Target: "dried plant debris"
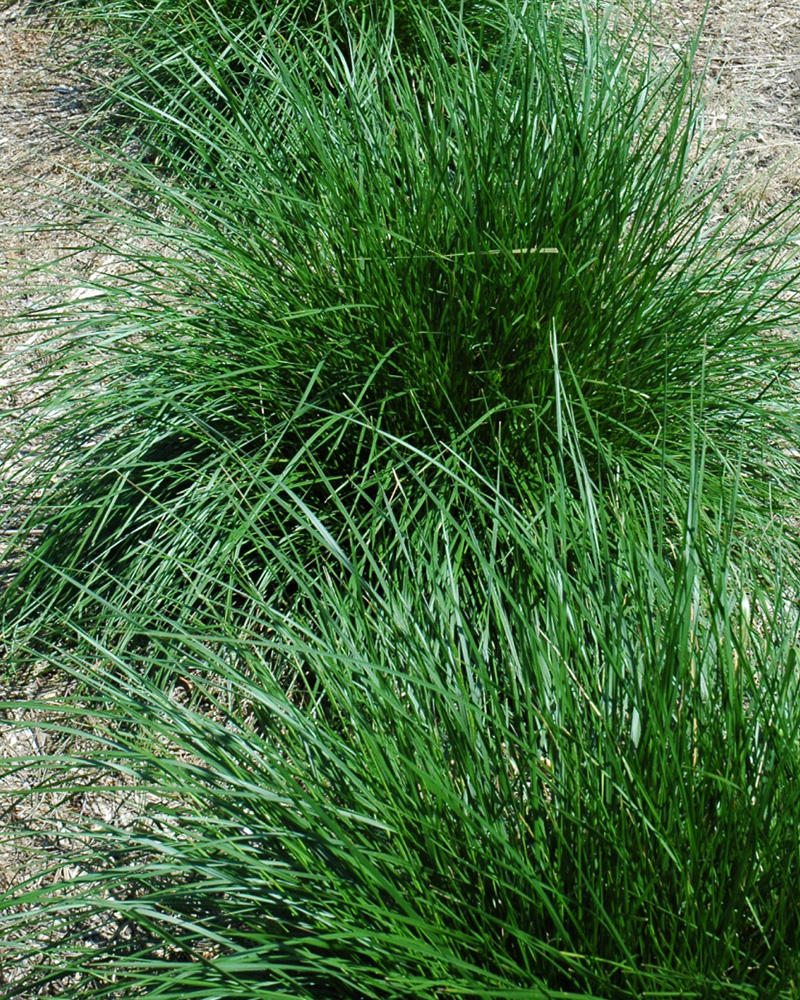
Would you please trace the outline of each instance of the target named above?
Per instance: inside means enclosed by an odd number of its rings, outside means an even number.
[[[737,145],[737,179],[750,190],[753,209],[764,211],[794,202],[800,194],[800,21],[796,0],[716,0],[706,7],[704,0],[694,0],[674,7],[662,17],[666,30],[674,33],[675,43],[694,35],[702,25],[702,39],[699,57],[709,65],[705,126],[709,137],[745,135]]]

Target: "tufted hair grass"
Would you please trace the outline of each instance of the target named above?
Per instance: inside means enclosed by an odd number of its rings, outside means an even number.
[[[669,67],[655,62],[644,19],[623,37],[613,16],[540,4],[487,3],[475,19],[408,0],[416,40],[411,48],[384,18],[332,9],[306,21],[282,9],[237,21],[239,6],[154,4],[137,35],[116,21],[109,37],[126,68],[112,94],[151,147],[147,158],[99,150],[112,170],[93,210],[114,235],[104,268],[43,317],[26,432],[1,453],[18,520],[2,559],[16,568],[0,598],[7,660],[43,664],[72,682],[65,700],[7,704],[7,724],[22,740],[33,722],[41,752],[5,761],[3,847],[30,858],[29,875],[0,894],[0,977],[6,997],[56,994],[66,998],[472,1000],[796,997],[798,978],[798,558],[788,514],[797,497],[795,218],[790,212],[757,224],[720,208],[725,153],[705,145],[693,49]],[[98,5],[109,17],[139,5]]]
[[[129,64],[156,101],[127,90],[128,104],[163,137],[157,165],[124,158],[115,186],[99,191],[101,217],[121,234],[106,251],[113,263],[50,317],[52,338],[37,350],[39,402],[26,433],[5,455],[11,469],[29,453],[18,501],[28,514],[11,545],[27,553],[0,603],[8,634],[58,628],[59,607],[80,606],[90,632],[119,626],[104,604],[199,620],[218,614],[218,588],[246,596],[266,571],[249,541],[254,521],[231,502],[231,483],[247,498],[262,474],[280,474],[313,508],[325,477],[349,503],[363,488],[378,489],[392,470],[373,461],[374,440],[350,423],[331,431],[331,418],[354,407],[367,423],[440,459],[453,449],[478,470],[502,455],[500,478],[510,491],[529,480],[542,488],[559,430],[558,379],[574,387],[576,436],[595,481],[634,478],[662,523],[678,532],[695,450],[706,449],[706,495],[721,498],[726,477],[741,467],[736,531],[775,531],[777,513],[797,496],[795,391],[789,374],[797,360],[797,304],[789,290],[798,273],[791,214],[749,226],[716,204],[725,164],[702,144],[702,108],[689,54],[666,68],[647,55],[645,21],[623,40],[614,21],[534,3],[493,6],[491,60],[483,35],[457,16],[416,11],[421,60],[411,58],[381,21],[352,22],[346,50],[322,22],[292,34],[234,32],[222,18],[206,50],[190,51],[174,40],[175,66],[192,65],[199,82],[177,106],[164,58]],[[248,617],[250,597],[225,612]],[[217,57],[221,38],[237,66]]]
[[[468,464],[456,460],[431,496],[428,456],[389,442],[397,477],[350,509],[329,480],[326,501],[313,511],[280,477],[259,469],[246,496],[228,482],[229,506],[252,521],[252,542],[299,596],[290,612],[265,594],[246,627],[231,628],[219,613],[216,634],[165,618],[146,627],[147,646],[116,649],[85,633],[80,615],[64,615],[61,641],[50,648],[49,659],[80,686],[64,704],[14,705],[35,716],[51,752],[13,762],[28,779],[17,784],[14,816],[35,816],[4,827],[3,841],[33,852],[36,876],[0,896],[7,997],[53,992],[65,998],[376,998],[573,998],[796,996],[799,948],[797,914],[800,730],[796,607],[775,600],[784,582],[763,576],[761,539],[751,539],[746,574],[725,507],[715,508],[721,530],[713,541],[696,529],[704,506],[702,454],[689,484],[681,550],[671,559],[659,555],[658,510],[643,518],[641,497],[624,484],[601,503],[567,420],[548,483],[562,483],[550,497],[537,490],[524,511]],[[580,501],[564,485],[568,472],[583,484]],[[52,803],[47,814],[26,807],[32,795]],[[258,526],[281,522],[283,539]],[[106,810],[90,805],[100,791]]]

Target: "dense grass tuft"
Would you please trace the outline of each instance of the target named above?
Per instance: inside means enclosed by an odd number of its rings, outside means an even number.
[[[139,114],[142,103],[152,104],[171,119],[185,120],[187,112],[202,115],[204,106],[210,103],[223,113],[226,103],[208,77],[208,67],[221,71],[243,110],[259,97],[260,81],[252,77],[248,59],[241,60],[241,48],[254,47],[264,53],[264,46],[290,49],[308,44],[308,38],[335,44],[346,59],[356,38],[369,29],[392,39],[405,56],[416,63],[425,56],[424,30],[431,20],[450,27],[457,18],[479,33],[486,44],[498,43],[507,10],[525,10],[525,0],[509,0],[463,5],[460,0],[299,0],[225,2],[220,0],[189,5],[167,0],[145,7],[135,0],[102,0],[87,5],[83,0],[54,0],[50,6],[68,19],[78,17],[90,33],[89,49],[94,68],[107,66],[114,81],[96,89],[100,99],[93,121],[110,126],[111,143],[118,143],[125,130],[151,156],[160,144],[177,145],[191,158],[192,144],[149,115]]]
[[[641,51],[643,25],[623,43],[613,22],[561,17],[535,2],[525,8],[494,6],[494,24],[504,11],[504,33],[488,61],[482,40],[459,19],[416,17],[424,60],[410,59],[379,23],[354,24],[347,53],[319,26],[288,39],[272,31],[224,36],[238,67],[234,75],[215,47],[191,58],[202,81],[175,117],[172,90],[160,104],[128,96],[139,117],[166,133],[159,167],[125,163],[132,207],[119,183],[103,204],[128,235],[114,253],[129,278],[97,279],[99,295],[87,312],[84,297],[66,307],[41,376],[42,402],[25,445],[48,454],[30,476],[31,513],[19,536],[44,523],[45,531],[3,601],[8,619],[46,623],[56,606],[92,593],[91,621],[104,619],[97,590],[114,605],[165,613],[170,606],[217,611],[216,585],[235,577],[242,592],[265,570],[249,563],[246,539],[253,526],[230,503],[229,481],[249,496],[254,478],[279,473],[313,505],[321,474],[351,497],[367,466],[378,482],[389,473],[361,431],[328,430],[330,415],[353,408],[367,423],[440,456],[453,447],[479,469],[501,452],[506,483],[536,479],[558,436],[558,380],[569,386],[579,440],[595,479],[633,472],[650,498],[657,494],[664,523],[679,523],[696,439],[707,443],[707,491],[742,462],[740,507],[766,531],[782,498],[796,496],[796,471],[780,450],[796,438],[794,393],[787,372],[798,352],[796,339],[769,335],[797,323],[796,303],[782,293],[797,274],[797,256],[774,220],[750,231],[716,209],[720,162],[701,150],[698,87],[687,61],[659,70]],[[136,64],[142,80],[158,89],[158,73]],[[250,84],[245,103],[235,83],[243,69]]]
[[[110,821],[57,812],[59,859],[71,875],[5,897],[4,937],[21,970],[26,950],[39,957],[17,988],[29,996],[50,982],[63,997],[278,997],[404,998],[636,998],[665,991],[680,997],[790,997],[799,970],[796,896],[800,803],[796,653],[797,611],[774,606],[771,592],[730,576],[734,541],[699,542],[694,519],[704,500],[698,468],[683,526],[686,545],[673,563],[657,557],[658,539],[642,527],[641,505],[619,491],[613,517],[587,493],[581,505],[563,493],[527,517],[463,465],[422,523],[414,497],[427,491],[419,457],[396,456],[404,488],[375,502],[370,527],[352,527],[334,544],[340,498],[332,490],[326,515],[312,517],[303,504],[260,483],[257,492],[316,544],[318,565],[275,551],[284,573],[305,596],[290,617],[264,601],[250,632],[207,637],[170,624],[151,632],[148,651],[139,657],[95,645],[91,655],[53,653],[53,661],[82,680],[82,692],[47,727],[63,735],[90,728],[78,753],[19,762],[45,770],[34,795],[53,787],[68,804],[99,784],[121,805]],[[184,679],[173,690],[147,680],[178,665]],[[387,522],[393,542],[376,558],[373,528]]]
[[[100,150],[111,170],[94,211],[112,233],[102,269],[43,318],[26,433],[1,453],[20,521],[2,562],[16,561],[0,605],[8,656],[72,680],[68,699],[4,707],[23,738],[33,724],[40,752],[13,760],[2,790],[11,803],[0,844],[29,855],[31,877],[0,894],[0,980],[6,995],[72,998],[443,1000],[624,1000],[648,996],[790,999],[797,996],[800,725],[796,544],[787,515],[798,494],[796,463],[796,214],[752,224],[717,201],[730,188],[723,151],[706,147],[693,49],[672,65],[656,64],[644,20],[632,28],[579,7],[489,2],[464,17],[456,4],[330,7],[156,3],[134,24],[139,5],[121,1],[89,6],[108,15],[110,51],[122,69],[111,98],[151,148],[137,160]]]

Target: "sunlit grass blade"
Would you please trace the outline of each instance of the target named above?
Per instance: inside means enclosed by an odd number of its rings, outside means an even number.
[[[418,496],[429,491],[424,464],[396,455],[401,490],[365,495],[360,525],[328,481],[329,502],[317,516],[288,491],[277,504],[293,534],[316,540],[313,564],[306,550],[282,554],[282,573],[304,596],[290,613],[265,600],[247,633],[152,629],[142,652],[114,651],[84,635],[87,646],[50,650],[52,661],[82,680],[80,695],[41,727],[79,741],[74,752],[24,762],[42,776],[30,792],[61,800],[53,815],[70,881],[24,886],[5,896],[4,935],[21,991],[52,981],[63,996],[320,997],[633,997],[670,991],[681,997],[770,995],[789,999],[797,969],[798,790],[797,614],[773,603],[782,583],[763,590],[756,572],[732,576],[734,541],[705,542],[693,528],[704,499],[699,459],[683,526],[687,543],[675,561],[660,559],[637,500],[621,481],[613,514],[557,493],[535,514],[526,515],[461,462],[420,521]],[[94,785],[130,804],[117,819],[79,818],[75,804]],[[46,816],[31,821],[30,834],[41,838],[52,825]],[[564,456],[564,471],[581,455],[573,440]],[[252,541],[274,551],[266,532]],[[24,843],[21,824],[6,836]]]
[[[130,235],[110,248],[127,277],[96,278],[106,292],[89,312],[78,297],[53,318],[59,333],[39,361],[42,399],[23,447],[42,456],[19,473],[30,515],[20,529],[19,543],[45,528],[4,602],[7,625],[45,629],[53,608],[79,600],[87,621],[102,629],[103,611],[75,595],[70,580],[113,603],[165,613],[188,588],[187,614],[200,615],[219,600],[209,582],[236,578],[239,591],[262,569],[247,564],[249,521],[234,521],[227,486],[240,459],[257,478],[279,472],[302,494],[319,486],[313,460],[345,492],[365,461],[378,482],[389,473],[354,432],[314,446],[330,415],[355,406],[386,431],[428,450],[456,445],[478,468],[502,447],[505,482],[534,481],[557,436],[554,358],[576,384],[582,401],[573,418],[593,478],[618,465],[636,469],[645,497],[659,496],[662,535],[680,519],[697,435],[706,443],[706,493],[711,497],[741,461],[740,529],[773,530],[773,514],[797,495],[795,394],[789,374],[797,360],[796,301],[789,291],[798,271],[789,213],[744,234],[733,216],[715,212],[721,164],[699,146],[699,90],[688,60],[663,69],[641,55],[646,21],[621,43],[614,22],[552,10],[491,6],[494,26],[505,25],[489,59],[479,31],[457,18],[418,13],[422,63],[408,55],[377,22],[354,22],[346,51],[322,21],[294,36],[228,31],[230,60],[190,57],[202,81],[179,111],[130,93],[131,107],[165,132],[159,167],[126,162],[125,180],[103,192],[104,211]],[[247,101],[236,88],[241,71],[251,83]],[[237,539],[238,562],[226,561],[230,538]]]

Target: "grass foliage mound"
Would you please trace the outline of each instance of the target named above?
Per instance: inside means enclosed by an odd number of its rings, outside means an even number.
[[[47,879],[13,895],[5,922],[8,944],[28,973],[22,994],[35,995],[49,983],[64,997],[323,998],[631,998],[666,992],[685,997],[788,996],[799,953],[796,912],[800,700],[796,664],[797,611],[771,609],[771,593],[742,589],[727,573],[731,541],[699,545],[691,518],[702,499],[699,470],[684,526],[685,548],[669,570],[640,523],[640,506],[619,495],[613,520],[597,505],[556,498],[535,517],[524,516],[466,468],[424,523],[407,495],[426,488],[410,460],[402,471],[407,490],[379,505],[395,536],[391,557],[376,561],[371,537],[352,527],[344,549],[305,507],[271,500],[329,556],[311,573],[290,560],[285,570],[307,597],[302,609],[288,616],[265,602],[250,634],[205,639],[173,625],[151,633],[147,655],[129,657],[96,643],[91,654],[61,653],[52,659],[84,685],[49,728],[80,742],[78,752],[51,760],[33,794],[58,802],[85,798],[102,781],[106,816],[43,819],[35,833],[56,839],[59,855]],[[151,680],[179,666],[184,680],[164,687]]]
[[[796,219],[788,214],[748,225],[731,190],[724,151],[704,141],[694,48],[670,65],[655,61],[647,24],[541,3],[487,3],[463,17],[456,5],[281,6],[158,3],[142,18],[124,1],[90,6],[108,27],[102,42],[119,71],[106,120],[140,138],[139,158],[119,158],[105,138],[99,152],[115,170],[92,211],[115,233],[106,267],[46,317],[49,338],[36,346],[37,403],[24,434],[2,457],[19,474],[21,521],[6,553],[17,569],[0,596],[9,655],[20,668],[38,658],[77,680],[74,698],[42,722],[68,751],[17,763],[55,811],[7,834],[18,851],[57,839],[58,862],[0,898],[13,996],[50,989],[65,997],[510,998],[791,997],[798,984],[798,687],[795,543],[783,527],[798,495],[796,391]],[[134,806],[87,818],[70,806],[98,783]]]
[[[133,100],[140,120],[165,137],[156,166],[125,164],[136,208],[123,198],[124,184],[105,195],[130,243],[121,253],[126,275],[100,284],[91,310],[70,305],[57,320],[49,364],[39,365],[43,399],[25,449],[44,447],[49,455],[29,476],[32,512],[20,535],[44,523],[44,535],[5,599],[25,620],[88,593],[94,621],[105,616],[96,594],[133,609],[187,607],[217,616],[217,583],[247,588],[266,570],[246,553],[251,521],[229,507],[228,480],[250,498],[253,479],[279,474],[313,506],[320,475],[348,494],[367,466],[386,479],[365,429],[327,431],[331,417],[346,410],[437,457],[452,449],[479,469],[501,452],[505,486],[532,475],[558,437],[557,385],[568,385],[580,443],[595,477],[630,473],[660,502],[663,519],[679,520],[696,440],[707,440],[709,490],[741,462],[747,485],[740,500],[767,529],[775,503],[793,495],[797,476],[779,448],[795,436],[791,369],[798,349],[795,339],[767,335],[796,322],[795,305],[781,296],[797,272],[797,256],[773,223],[749,232],[714,201],[725,174],[699,143],[699,107],[688,61],[659,71],[641,51],[641,30],[621,44],[613,22],[566,19],[534,4],[520,12],[506,7],[503,40],[488,51],[461,20],[419,12],[417,31],[424,59],[409,58],[384,22],[353,22],[347,49],[317,25],[287,37],[274,27],[252,37],[227,34],[238,69],[217,61],[219,38],[191,62],[203,83],[175,116],[174,90],[160,104]],[[247,100],[233,83],[248,79]]]

